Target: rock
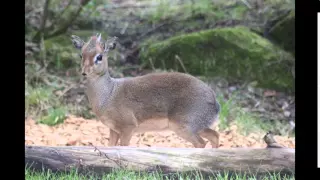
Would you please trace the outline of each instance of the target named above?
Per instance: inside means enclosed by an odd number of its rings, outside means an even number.
[[[256,81],[258,87],[283,91],[294,91],[294,78],[290,70],[294,68],[295,59],[290,53],[286,52],[266,39],[253,32],[248,28],[240,26],[230,28],[219,28],[201,31],[184,35],[176,36],[167,40],[156,43],[150,43],[141,47],[140,56],[141,62],[151,68],[150,62],[151,60],[155,68],[172,69],[184,72],[183,65],[189,74],[211,77],[222,77],[229,80]]]
[[[290,111],[284,111],[284,116],[286,117],[290,117],[291,114]]]

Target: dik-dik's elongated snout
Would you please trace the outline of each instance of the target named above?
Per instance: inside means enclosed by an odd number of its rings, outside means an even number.
[[[82,69],[81,73],[84,77],[85,76],[88,74],[83,70],[85,69]]]
[[[81,73],[83,76],[87,76],[87,75],[91,74],[90,69],[90,67],[85,66],[83,67],[82,68]]]

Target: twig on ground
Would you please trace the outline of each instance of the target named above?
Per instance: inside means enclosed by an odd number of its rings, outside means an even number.
[[[97,148],[97,147],[90,143],[91,146],[95,148],[94,149],[95,152],[98,151],[98,155],[100,156],[104,156],[105,157],[109,160],[113,162],[119,167],[121,167],[120,155],[118,160],[111,159],[110,157],[107,157],[109,156],[105,153],[104,153]]]
[[[63,97],[64,93],[65,94],[74,87],[77,85],[75,84],[71,84],[71,85],[64,89],[58,97],[59,100],[61,97]]]
[[[181,59],[178,55],[175,55],[175,57],[178,61],[183,69],[186,74],[187,72],[187,71],[182,60]]]
[[[151,65],[152,70],[155,70],[155,68],[151,58],[149,58],[149,61]]]

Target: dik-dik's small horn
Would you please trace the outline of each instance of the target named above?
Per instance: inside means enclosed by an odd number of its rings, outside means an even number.
[[[100,42],[101,40],[101,33],[97,34],[97,42]]]

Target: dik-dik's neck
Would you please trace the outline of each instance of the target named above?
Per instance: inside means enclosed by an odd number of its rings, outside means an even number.
[[[112,94],[114,90],[115,86],[115,81],[114,79],[110,77],[108,73],[106,73],[103,75],[98,77],[92,78],[88,78],[87,85],[86,83],[87,89],[86,93],[88,97],[88,98],[93,109],[95,111],[98,113],[103,107],[107,106],[108,103],[112,97]]]

